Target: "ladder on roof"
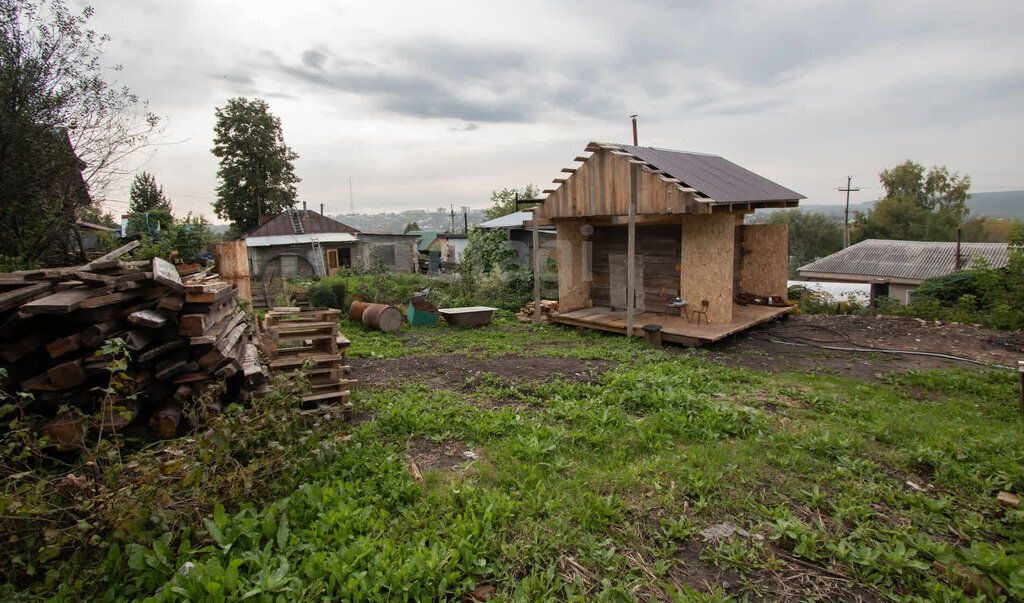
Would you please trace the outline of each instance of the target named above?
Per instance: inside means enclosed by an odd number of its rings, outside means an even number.
[[[323,251],[318,238],[315,236],[311,236],[311,243],[313,250],[314,263],[313,266],[316,275],[323,277],[327,276],[326,267],[325,267]]]
[[[305,234],[304,228],[301,221],[298,211],[291,207],[288,211],[291,225],[293,229],[294,234]]]

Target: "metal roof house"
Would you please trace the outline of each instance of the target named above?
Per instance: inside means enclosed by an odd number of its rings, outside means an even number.
[[[532,210],[536,249],[540,225],[556,227],[559,310],[552,318],[554,322],[633,335],[636,328],[659,326],[662,340],[693,346],[714,341],[791,310],[774,299],[786,299],[788,232],[784,224],[743,225],[744,216],[759,208],[795,207],[804,196],[717,155],[638,146],[591,142],[575,167],[562,169],[563,176],[554,180],[556,187],[545,191],[546,199]],[[668,305],[676,296],[687,302],[689,309],[700,309],[706,300],[708,323],[697,326],[678,316],[679,309]],[[539,298],[540,266],[535,252],[535,298]],[[741,303],[747,299],[760,299],[761,305]]]
[[[532,212],[523,210],[480,223],[476,227],[489,230],[500,229],[505,231],[511,249],[516,252],[517,263],[522,266],[532,266],[532,233],[528,223],[532,218]],[[556,243],[556,229],[552,226],[539,227],[539,245],[542,251],[542,259],[554,258],[554,251]]]
[[[978,260],[984,260],[991,268],[1002,269],[1007,265],[1009,250],[1007,243],[959,243],[959,256],[957,242],[932,242],[868,239],[801,267],[797,270],[804,280],[871,283],[871,299],[880,296],[888,296],[908,304],[911,292],[926,279],[949,274],[957,270],[969,268]]]
[[[334,275],[340,268],[351,266],[369,269],[375,256],[392,269],[401,272],[416,272],[418,236],[410,235],[365,233],[311,210],[287,209],[244,236],[248,252],[250,275],[261,280],[270,280],[276,277],[286,279],[313,274]]]

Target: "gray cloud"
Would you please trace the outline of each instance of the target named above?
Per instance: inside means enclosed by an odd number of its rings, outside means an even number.
[[[302,63],[309,68],[318,71],[322,71],[324,63],[327,59],[327,55],[319,50],[313,49],[309,49],[302,53]]]

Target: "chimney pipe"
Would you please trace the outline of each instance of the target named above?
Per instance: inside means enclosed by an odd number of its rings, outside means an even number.
[[[307,210],[307,202],[304,200],[302,204],[303,205],[303,209],[304,211]]]
[[[633,115],[631,115],[633,135],[633,145],[638,146],[637,122],[638,113]]]
[[[324,205],[322,202],[320,205],[320,212],[322,216],[324,213]]]

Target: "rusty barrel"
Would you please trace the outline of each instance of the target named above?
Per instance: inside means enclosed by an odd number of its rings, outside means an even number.
[[[366,309],[373,304],[368,302],[356,301],[352,301],[348,318],[352,321],[360,321]]]
[[[374,328],[386,333],[392,331],[398,330],[401,326],[403,322],[403,315],[398,307],[382,304],[368,304],[362,313],[362,321],[364,325]]]

